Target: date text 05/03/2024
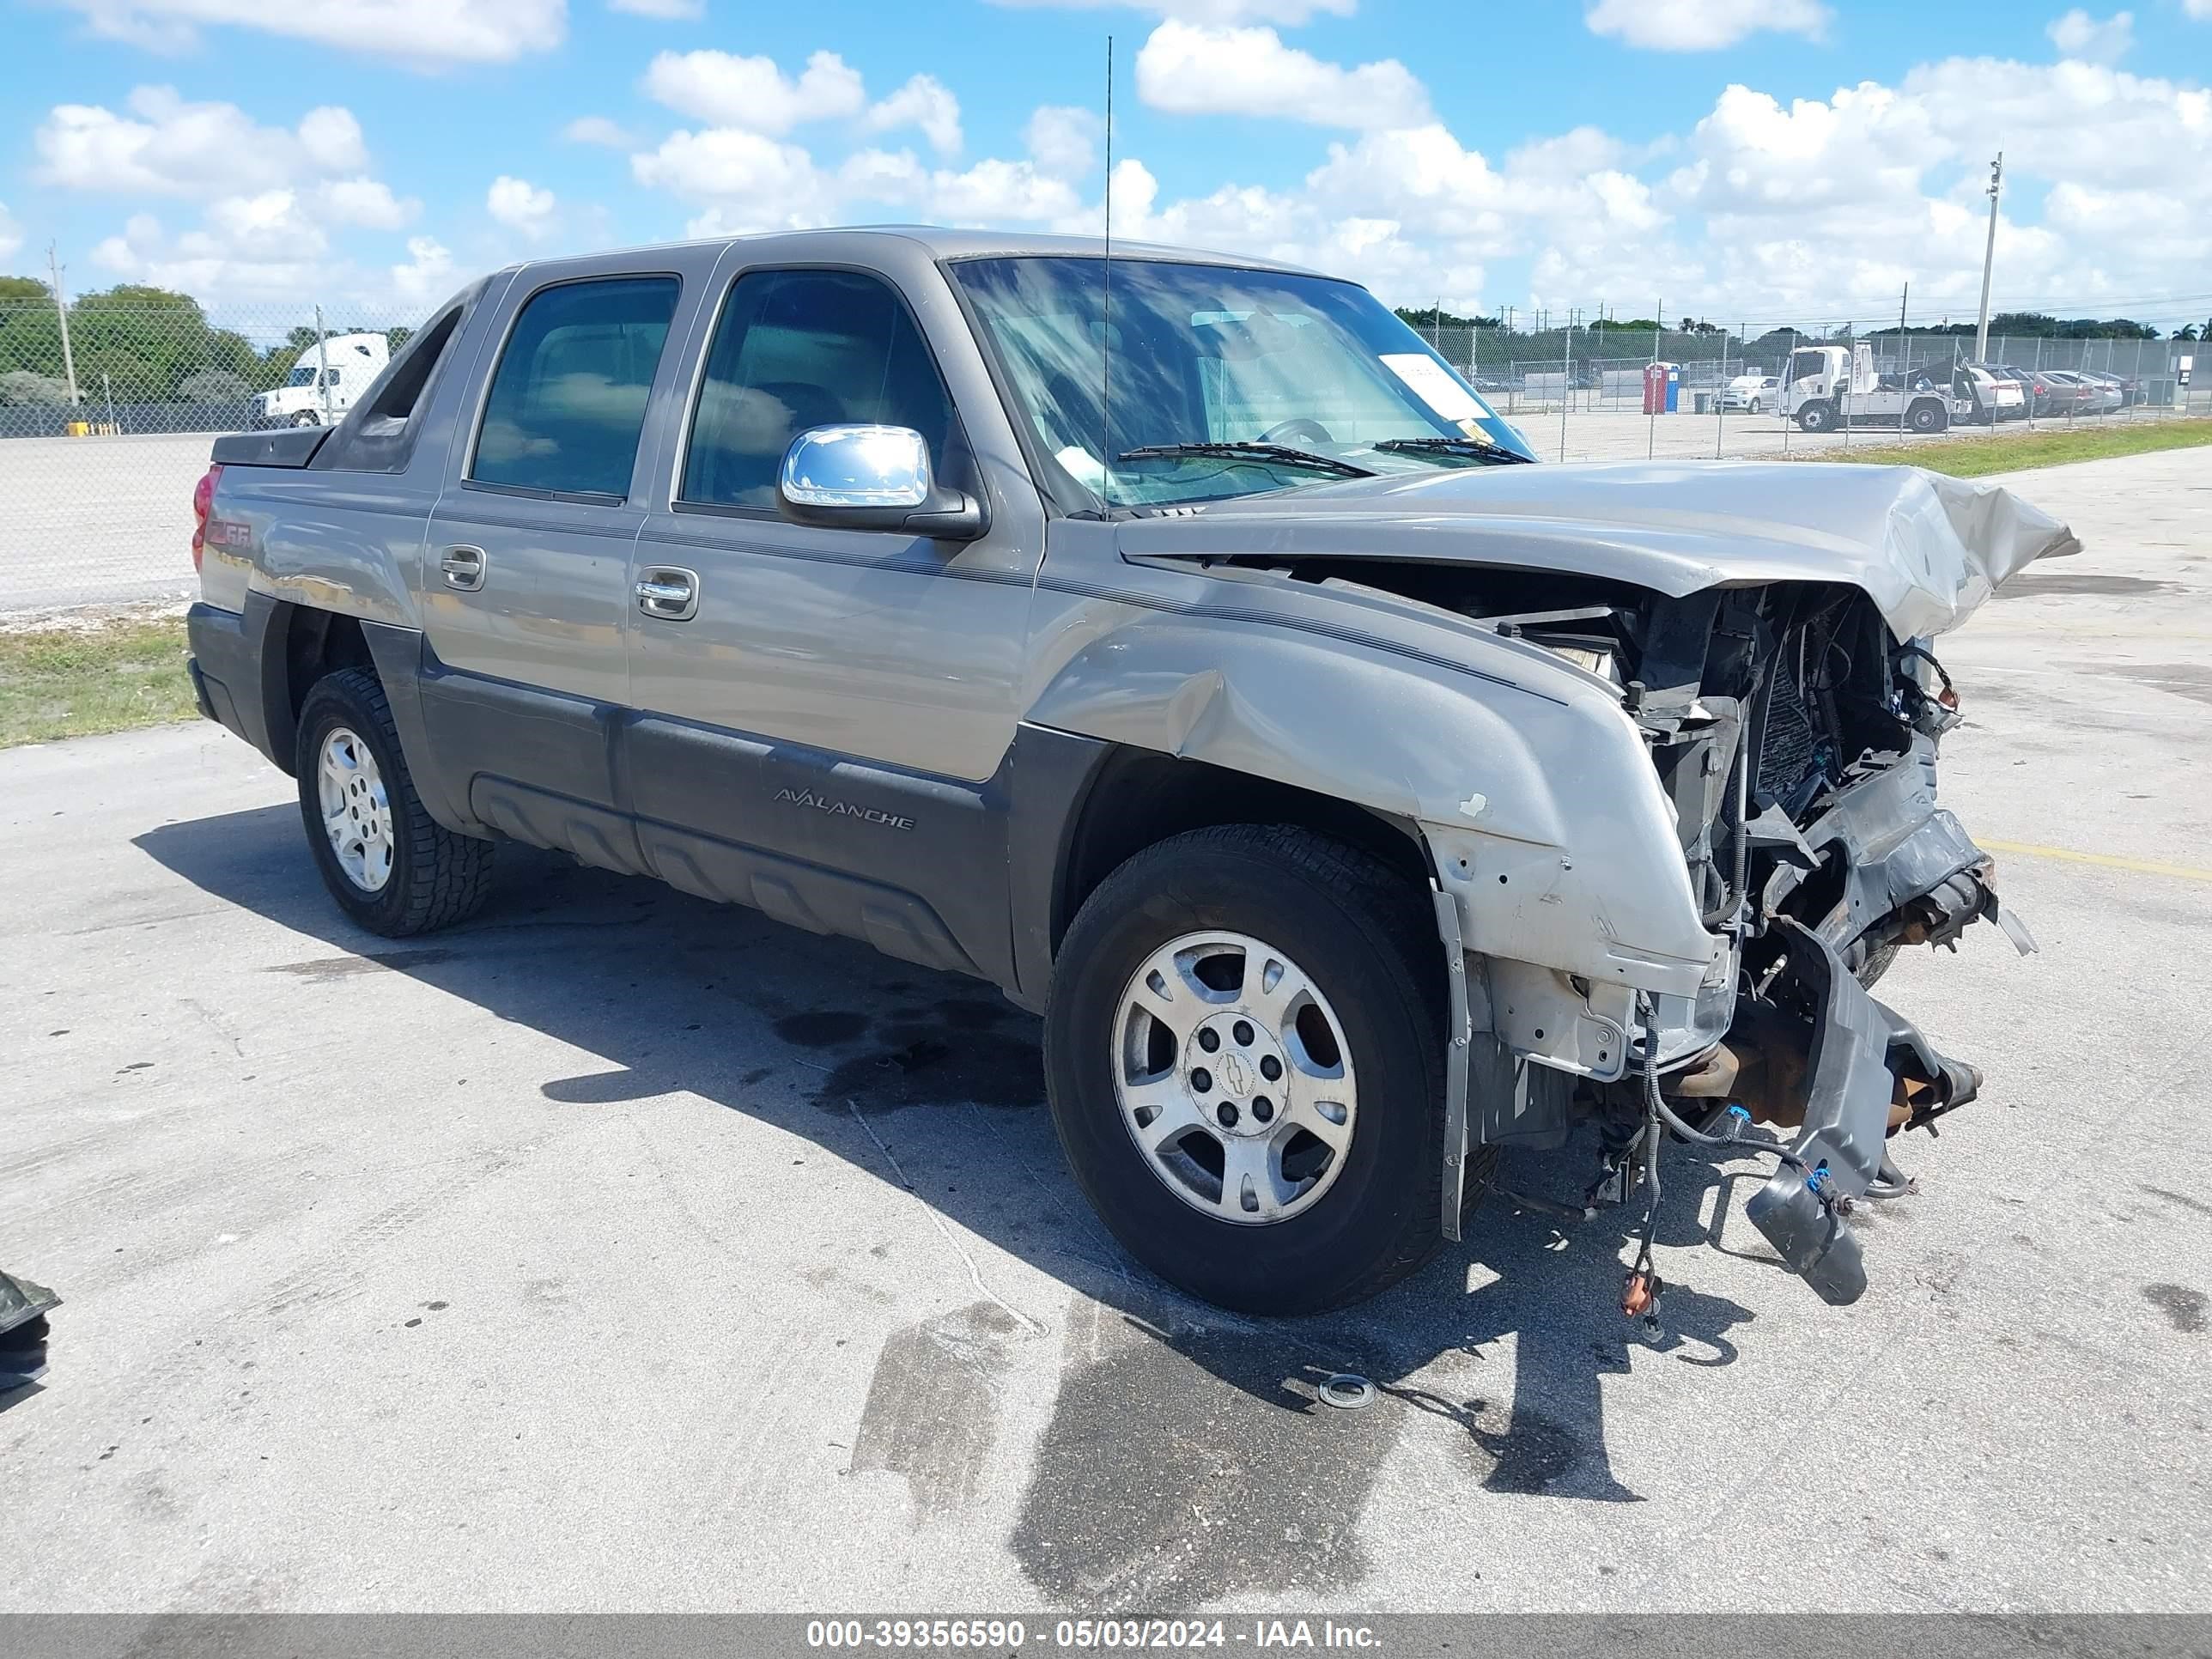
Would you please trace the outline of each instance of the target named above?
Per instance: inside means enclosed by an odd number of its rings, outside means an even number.
[[[1060,1618],[1049,1626],[1051,1648],[1064,1651],[1144,1651],[1242,1648],[1257,1651],[1310,1650],[1370,1650],[1381,1645],[1376,1632],[1369,1626],[1327,1619],[1279,1618],[1248,1620],[1127,1618]],[[808,1647],[823,1650],[927,1650],[1012,1652],[1031,1647],[1030,1627],[1021,1620],[975,1618],[885,1619],[846,1618],[810,1620],[805,1629]],[[1036,1647],[1043,1645],[1046,1630],[1038,1629]]]

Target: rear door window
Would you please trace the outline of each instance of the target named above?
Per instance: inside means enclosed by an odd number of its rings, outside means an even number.
[[[628,495],[648,398],[677,302],[680,286],[674,276],[640,276],[569,283],[533,295],[519,313],[492,380],[468,477],[474,482],[537,492],[621,497]]]

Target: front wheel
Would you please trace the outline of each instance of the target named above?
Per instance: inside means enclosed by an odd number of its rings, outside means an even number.
[[[290,424],[296,428],[312,428],[321,424],[319,415],[313,410],[304,410],[296,414],[292,417]]]
[[[301,709],[294,767],[304,827],[325,886],[344,912],[367,930],[388,937],[405,937],[453,924],[475,913],[489,894],[494,845],[448,830],[431,817],[412,784],[385,694],[373,672],[357,667],[331,673],[312,687]]]
[[[1046,1029],[1046,1081],[1055,1125],[1078,1183],[1115,1237],[1148,1267],[1192,1294],[1225,1308],[1261,1315],[1310,1314],[1370,1297],[1418,1267],[1438,1247],[1443,1121],[1443,974],[1432,915],[1419,886],[1365,854],[1301,829],[1233,824],[1193,831],[1143,850],[1108,878],[1085,902],[1059,953]]]
[[[1799,413],[1797,418],[1801,429],[1809,433],[1826,432],[1836,424],[1836,412],[1833,405],[1821,402],[1814,402],[1807,404]]]

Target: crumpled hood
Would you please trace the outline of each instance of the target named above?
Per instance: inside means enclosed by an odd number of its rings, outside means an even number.
[[[2037,558],[2080,550],[2069,528],[2003,489],[1905,467],[1824,463],[1659,461],[1463,468],[1353,480],[1212,504],[1181,516],[1127,521],[1118,528],[1125,556],[1416,560],[1554,571],[1624,581],[1677,598],[1710,587],[1784,581],[1850,582],[1867,592],[1899,639],[1936,635],[1960,624],[2004,580]]]

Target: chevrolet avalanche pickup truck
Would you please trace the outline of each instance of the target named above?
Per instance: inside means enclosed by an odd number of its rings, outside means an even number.
[[[1505,1145],[1557,1148],[1586,1124],[1600,1150],[1591,1203],[1645,1200],[1625,1308],[1649,1307],[1656,1152],[1670,1136],[1771,1163],[1748,1217],[1823,1297],[1848,1303],[1866,1283],[1850,1207],[1903,1190],[1891,1142],[1972,1099],[1981,1080],[1866,990],[1902,945],[1949,943],[1980,917],[2029,942],[1991,890],[1990,861],[1935,798],[1936,750],[1958,701],[1929,645],[2033,558],[2074,546],[2066,529],[2000,491],[1896,468],[1692,463],[1545,466],[1455,370],[1360,287],[1274,264],[1072,240],[882,228],[781,234],[528,264],[477,281],[434,314],[338,426],[222,438],[198,493],[192,670],[203,708],[295,778],[308,846],[337,905],[368,930],[397,937],[461,922],[483,902],[497,843],[526,842],[994,984],[1045,1021],[1045,1091],[1076,1181],[1133,1255],[1201,1298],[1261,1314],[1309,1312],[1373,1294],[1455,1237]]]

